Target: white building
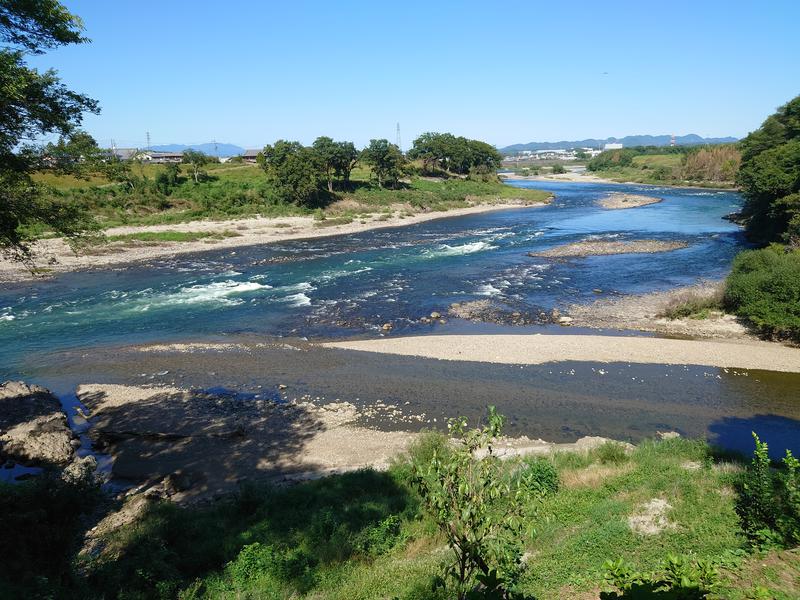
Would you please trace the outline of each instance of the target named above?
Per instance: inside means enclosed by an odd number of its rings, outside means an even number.
[[[604,151],[611,150],[618,150],[623,148],[623,144],[621,143],[606,143],[603,148]]]

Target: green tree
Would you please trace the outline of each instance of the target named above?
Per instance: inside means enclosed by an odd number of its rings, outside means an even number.
[[[740,142],[742,157],[737,179],[745,199],[743,213],[746,219],[746,227],[749,235],[758,242],[782,241],[800,247],[800,95],[780,108],[763,123],[761,127]]]
[[[399,148],[385,139],[372,139],[369,144],[362,152],[361,157],[366,164],[369,165],[378,182],[380,188],[396,185],[402,173],[402,167],[404,162],[404,158]]]
[[[342,179],[343,185],[346,189],[350,187],[350,177],[352,171],[359,159],[359,153],[352,142],[341,141],[336,143],[337,147],[335,158],[334,166],[337,177]]]
[[[316,152],[321,168],[324,173],[327,184],[327,188],[329,192],[333,192],[333,182],[336,171],[337,156],[339,148],[337,144],[332,138],[325,136],[320,136],[312,144],[312,149]]]
[[[211,157],[200,151],[188,149],[183,152],[182,162],[190,165],[195,183],[199,183],[200,180],[205,179],[207,175],[203,168],[204,167],[211,162]]]
[[[25,261],[32,260],[29,229],[35,226],[50,228],[74,243],[94,226],[92,218],[74,204],[48,196],[44,187],[34,183],[29,174],[40,165],[41,151],[26,142],[53,133],[66,137],[72,135],[81,122],[84,112],[99,112],[97,102],[86,96],[72,91],[62,84],[54,71],[40,72],[27,66],[24,54],[41,54],[49,49],[88,41],[81,34],[83,27],[80,19],[55,0],[3,0],[0,4],[0,95],[0,196],[3,200],[0,206],[0,249],[13,258]]]
[[[158,172],[155,178],[155,185],[159,192],[165,195],[170,195],[175,188],[180,184],[180,166],[175,163],[168,163],[164,169]]]
[[[268,180],[275,190],[278,196],[285,202],[291,202],[301,206],[312,206],[320,201],[320,191],[324,178],[324,173],[318,154],[313,148],[307,147],[295,141],[278,140],[274,145],[266,145],[257,158],[258,164],[264,169]]]
[[[57,143],[48,143],[42,151],[40,168],[54,171],[60,174],[69,174],[81,178],[87,178],[90,173],[98,171],[103,161],[106,157],[104,152],[100,149],[92,136],[82,131],[76,131],[68,136],[61,136]]]

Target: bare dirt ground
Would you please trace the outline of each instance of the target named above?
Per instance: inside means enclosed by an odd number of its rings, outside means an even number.
[[[520,200],[505,200],[501,202],[489,202],[459,209],[425,212],[404,216],[404,211],[414,210],[407,206],[397,207],[392,214],[380,213],[348,223],[321,226],[321,222],[309,216],[267,218],[255,217],[218,221],[206,220],[164,225],[114,227],[103,232],[109,236],[126,235],[144,232],[200,232],[215,233],[232,232],[235,236],[184,242],[113,243],[77,255],[62,239],[42,239],[34,245],[38,264],[43,270],[37,275],[33,274],[23,265],[0,256],[0,282],[22,281],[54,273],[124,264],[195,252],[257,245],[296,239],[304,239],[356,233],[374,229],[406,226],[441,218],[474,214],[503,209],[543,206],[547,203],[531,203]]]

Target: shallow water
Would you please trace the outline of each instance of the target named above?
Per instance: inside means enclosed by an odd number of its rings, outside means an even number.
[[[422,332],[416,320],[434,310],[444,312],[452,302],[488,298],[505,302],[516,310],[534,312],[598,297],[592,290],[600,288],[607,294],[646,292],[724,275],[744,241],[737,226],[720,218],[740,207],[740,197],[734,192],[547,182],[516,182],[516,185],[550,189],[557,194],[552,205],[443,219],[407,227],[371,231],[359,234],[201,253],[111,270],[63,274],[49,281],[5,286],[0,291],[0,365],[10,375],[24,357],[41,350],[187,338],[212,334],[246,333],[335,337],[376,332],[384,322],[393,321],[396,333]],[[667,253],[592,257],[565,261],[528,257],[528,252],[588,238],[620,240],[642,238],[686,240],[690,247]],[[617,211],[600,209],[595,202],[610,191],[657,195],[665,201],[645,207]]]

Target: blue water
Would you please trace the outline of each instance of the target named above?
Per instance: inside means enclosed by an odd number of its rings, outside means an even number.
[[[552,182],[514,182],[517,186],[552,190],[557,197],[549,207],[497,211],[351,235],[200,253],[117,269],[62,274],[49,281],[3,286],[0,292],[0,377],[14,376],[24,358],[46,350],[181,339],[243,332],[270,335],[342,336],[378,332],[382,323],[393,321],[396,333],[431,331],[416,321],[433,310],[445,311],[452,302],[487,298],[530,312],[596,299],[596,287],[606,294],[647,292],[725,275],[735,254],[746,244],[737,226],[721,218],[741,207],[739,194],[724,191]],[[689,247],[674,252],[555,260],[529,257],[526,252],[590,238],[622,240],[641,238],[688,241]],[[603,210],[595,202],[611,191],[656,195],[665,201],[631,210]]]

